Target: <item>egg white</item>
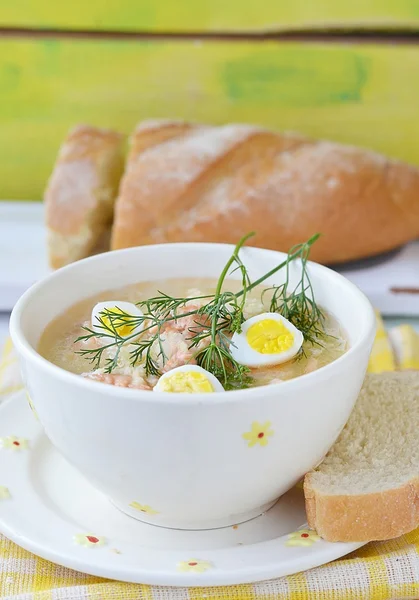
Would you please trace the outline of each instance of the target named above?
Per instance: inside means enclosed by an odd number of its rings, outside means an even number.
[[[98,333],[107,333],[102,327],[99,319],[104,317],[100,313],[105,310],[111,310],[118,308],[132,316],[139,317],[143,316],[143,312],[134,304],[130,302],[114,300],[116,301],[107,301],[98,303],[92,308],[91,321],[92,330]],[[122,338],[127,338],[134,334],[140,334],[143,328],[143,324],[141,323],[130,332],[129,334],[123,335],[119,332]]]
[[[177,372],[198,372],[203,374],[210,383],[213,389],[213,392],[221,392],[225,391],[222,385],[214,375],[208,371],[197,365],[182,365],[182,366],[172,369],[162,375],[157,383],[153,389],[153,391],[167,393],[171,393],[163,389],[161,384],[172,376]]]
[[[241,333],[235,333],[231,339],[230,352],[235,360],[240,364],[251,367],[258,367],[274,365],[285,363],[297,355],[303,343],[304,339],[303,334],[289,321],[277,313],[263,313],[246,320],[243,324]],[[246,335],[251,326],[266,319],[274,320],[282,323],[293,336],[294,340],[292,346],[285,351],[279,353],[267,354],[260,353],[249,345]]]

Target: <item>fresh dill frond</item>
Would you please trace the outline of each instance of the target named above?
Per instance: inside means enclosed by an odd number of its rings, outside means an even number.
[[[254,233],[249,233],[239,241],[221,273],[214,294],[185,297],[175,297],[159,291],[158,295],[137,304],[143,312],[142,316],[130,315],[117,307],[101,311],[95,331],[85,326],[86,335],[81,336],[75,341],[87,343],[93,338],[99,338],[104,344],[98,347],[81,349],[76,352],[91,362],[95,368],[99,368],[105,357],[104,371],[110,373],[117,367],[122,347],[129,343],[131,347],[129,357],[131,366],[143,365],[146,375],[161,376],[161,367],[168,361],[163,345],[166,327],[172,322],[192,315],[194,325],[188,329],[189,335],[187,341],[197,363],[217,377],[226,390],[248,387],[252,383],[251,370],[235,360],[230,351],[232,334],[241,332],[244,319],[244,310],[247,294],[254,288],[285,267],[286,277],[283,285],[271,287],[272,295],[270,310],[281,314],[292,322],[303,334],[305,339],[316,343],[324,329],[322,312],[315,302],[312,286],[307,270],[307,262],[311,246],[319,236],[314,236],[306,242],[291,249],[286,260],[252,283],[239,254],[241,248]],[[236,293],[222,290],[226,276],[240,270],[242,289]],[[290,263],[301,258],[301,279],[294,290],[289,290]],[[123,326],[138,331],[124,338],[117,331]],[[107,357],[109,348],[113,350],[113,357]],[[193,307],[194,302],[200,303],[198,307]]]
[[[281,285],[268,288],[262,292],[262,297],[267,293],[272,292],[270,304],[270,311],[279,313],[301,331],[305,340],[313,344],[321,344],[321,339],[325,333],[325,329],[324,325],[325,317],[322,311],[315,301],[314,292],[307,268],[311,244],[308,242],[297,245],[291,249],[285,264],[285,281]],[[301,273],[299,281],[293,289],[290,289],[290,268],[291,262],[290,257],[298,251],[301,265]]]
[[[141,335],[159,324],[152,315],[144,315],[140,316],[132,315],[116,306],[111,309],[104,309],[100,312],[96,322],[97,332],[88,327],[81,328],[88,333],[77,338],[74,343],[87,343],[93,339],[105,340],[105,344],[91,348],[84,348],[75,352],[84,357],[92,364],[94,369],[100,368],[106,350],[112,348],[115,352],[112,358],[106,357],[104,371],[110,373],[117,368],[120,353],[123,346],[128,343],[134,343],[139,336],[138,330],[141,326]],[[118,330],[123,327],[138,331],[128,336],[121,336]],[[141,355],[140,351],[138,357],[131,364],[134,366]],[[150,374],[156,374],[151,367]]]
[[[254,233],[252,232],[243,237],[236,246],[231,257],[227,262],[218,280],[214,296],[208,304],[201,308],[201,314],[207,315],[211,325],[207,335],[210,340],[209,344],[197,352],[195,357],[198,364],[215,375],[221,382],[224,389],[247,388],[251,381],[249,368],[242,365],[233,358],[229,348],[229,337],[236,331],[241,331],[241,326],[244,319],[243,310],[246,293],[246,287],[251,284],[247,270],[239,256],[240,249]],[[241,271],[244,294],[241,303],[238,303],[237,295],[230,292],[222,292],[223,284],[233,265]],[[191,343],[192,347],[199,343],[195,336]],[[201,335],[201,344],[203,339]]]
[[[249,368],[238,363],[233,359],[228,346],[223,343],[215,343],[211,342],[208,346],[201,350],[196,355],[197,363],[203,368],[215,375],[222,384],[225,390],[242,389],[248,387],[252,383],[252,379]]]
[[[157,341],[155,336],[150,337],[152,338],[138,341],[134,344],[134,348],[130,353],[130,362],[132,366],[139,364],[144,363],[146,374],[150,375],[159,376],[161,375],[157,361],[153,357],[152,350],[156,340],[159,344],[160,337]],[[160,341],[158,355],[157,353],[157,358],[161,356],[164,363],[167,359]]]
[[[174,297],[160,291],[157,291],[159,295],[143,301],[138,302],[136,305],[147,311],[147,313],[163,319],[170,316],[176,317],[177,312],[180,308],[184,308],[186,304],[213,298],[213,295],[204,295],[178,298],[180,297]],[[182,317],[186,315],[182,314],[178,317]]]

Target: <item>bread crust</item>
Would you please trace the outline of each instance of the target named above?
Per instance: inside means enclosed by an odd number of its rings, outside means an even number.
[[[253,245],[285,251],[319,231],[323,234],[312,250],[312,259],[326,263],[337,263],[383,253],[419,236],[419,170],[401,162],[388,160],[373,152],[329,142],[312,140],[292,134],[270,132],[260,128],[240,125],[213,127],[202,125],[156,121],[137,130],[117,201],[112,243],[113,248],[165,242],[190,241],[236,242],[246,231],[257,230]],[[142,142],[138,145],[138,131],[142,130]]]
[[[327,541],[360,542],[391,539],[407,533],[419,526],[419,458],[416,441],[416,425],[419,415],[419,371],[408,370],[367,374],[355,407],[344,429],[322,463],[304,477],[304,490],[308,523]]]
[[[183,121],[165,120],[161,119],[159,120],[150,120],[142,122],[137,126],[132,135],[130,141],[130,150],[127,165],[134,163],[140,154],[153,146],[163,143],[190,131],[195,125]]]
[[[307,474],[304,481],[304,491],[308,524],[324,539],[331,542],[367,542],[375,540],[386,540],[398,537],[411,531],[419,526],[419,478],[415,478],[400,487],[381,492],[358,495],[324,495],[316,492],[311,483],[311,475]]]
[[[123,136],[117,132],[85,125],[79,125],[70,131],[61,147],[44,196],[46,211],[46,222],[48,233],[48,245],[50,264],[55,268],[59,267],[89,254],[112,219],[114,202],[123,168],[123,154],[122,150]]]

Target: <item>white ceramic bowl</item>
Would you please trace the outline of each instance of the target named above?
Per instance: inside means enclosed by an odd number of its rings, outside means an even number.
[[[56,448],[120,509],[136,518],[162,526],[201,529],[225,526],[252,518],[268,508],[309,470],[321,461],[347,421],[363,381],[374,336],[375,320],[371,305],[361,292],[345,278],[326,268],[312,263],[309,267],[317,301],[340,321],[349,338],[350,350],[334,362],[314,372],[283,383],[251,389],[211,395],[165,394],[113,387],[69,373],[45,360],[36,350],[41,334],[49,322],[78,301],[102,291],[141,281],[178,277],[218,277],[234,247],[220,244],[168,244],[128,249],[91,257],[59,270],[33,286],[18,301],[11,318],[11,335],[19,356],[24,381],[46,433]],[[253,280],[285,260],[282,253],[245,247],[241,254]],[[273,432],[264,446],[259,443],[258,433],[266,432],[266,428]],[[291,276],[295,283],[300,272],[300,264],[292,263]],[[253,430],[255,434],[254,446],[242,435]],[[280,271],[268,283],[280,283],[285,275]]]

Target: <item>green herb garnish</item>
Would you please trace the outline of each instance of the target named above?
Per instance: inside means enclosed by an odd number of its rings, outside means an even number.
[[[85,349],[76,352],[89,360],[95,368],[100,367],[105,351],[111,348],[115,349],[114,357],[105,360],[105,372],[110,373],[117,367],[121,350],[124,345],[131,344],[130,365],[144,364],[146,375],[161,375],[159,361],[164,365],[167,360],[163,345],[166,324],[191,316],[196,316],[195,325],[189,328],[189,350],[195,350],[194,357],[198,364],[216,376],[226,390],[248,387],[252,381],[249,368],[238,363],[230,353],[231,336],[236,332],[240,332],[244,320],[243,311],[248,292],[282,269],[286,268],[286,278],[283,284],[269,288],[272,293],[270,311],[279,313],[289,320],[303,333],[305,339],[315,344],[324,332],[324,317],[314,298],[313,290],[307,270],[307,262],[311,245],[320,237],[316,234],[306,242],[291,249],[285,261],[252,283],[247,270],[239,255],[240,249],[254,233],[249,233],[240,240],[218,279],[215,294],[185,298],[174,297],[161,292],[155,297],[138,303],[144,314],[140,317],[131,315],[117,308],[103,310],[99,319],[99,333],[85,326],[86,334],[78,338],[76,342],[89,340],[94,337],[104,338],[105,344],[99,348]],[[242,289],[236,293],[222,290],[226,277],[237,270],[241,272]],[[301,258],[301,279],[293,290],[289,289],[289,278],[290,262]],[[134,327],[142,326],[140,337],[135,333],[127,337],[120,337],[118,329],[122,324]],[[206,302],[198,308],[187,309],[187,304],[195,301]]]
[[[265,289],[262,293],[262,298],[265,293],[273,292],[270,304],[270,312],[277,312],[292,323],[294,326],[302,332],[305,340],[313,344],[318,344],[320,339],[324,334],[324,314],[316,303],[314,297],[314,293],[310,279],[307,270],[307,263],[313,238],[307,242],[293,247],[289,253],[285,265],[286,275],[284,284]],[[301,274],[300,279],[294,289],[290,291],[290,264],[295,253],[298,253],[301,263]],[[319,236],[315,236],[315,241]]]

